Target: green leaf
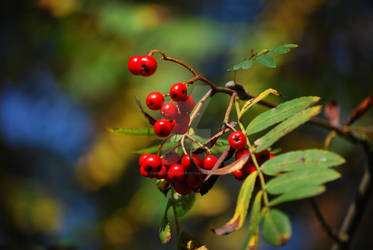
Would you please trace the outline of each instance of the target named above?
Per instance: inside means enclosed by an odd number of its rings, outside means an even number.
[[[296,190],[289,192],[283,194],[270,201],[269,205],[272,206],[278,205],[278,204],[290,201],[302,199],[311,197],[322,193],[326,190],[324,186],[314,185],[316,186],[308,186],[302,187]]]
[[[263,228],[262,233],[263,239],[268,243],[274,246],[282,246],[286,244],[290,240],[291,236],[291,224],[289,219],[287,215],[277,209],[272,209],[267,212],[264,216]]]
[[[152,153],[156,153],[158,151],[159,145],[154,145],[156,146],[153,146],[143,149],[136,151],[137,154]],[[171,149],[171,148],[176,146],[179,143],[175,142],[168,142],[163,145],[162,150],[166,150]]]
[[[256,57],[256,61],[262,64],[267,67],[272,68],[276,68],[276,65],[272,57],[266,54],[263,54],[263,55]]]
[[[246,240],[244,245],[243,250],[248,249],[256,249],[258,242],[258,237],[259,225],[262,218],[261,213],[261,206],[262,192],[261,190],[256,194],[251,211],[251,213],[249,225],[249,234]]]
[[[250,174],[244,181],[241,187],[238,197],[234,214],[231,220],[230,220],[223,226],[217,229],[212,229],[217,235],[221,235],[228,234],[241,228],[245,220],[249,206],[257,175],[257,171]]]
[[[281,94],[276,90],[271,88],[269,88],[262,92],[257,96],[253,98],[252,98],[245,103],[242,108],[239,114],[239,120],[243,115],[244,113],[254,105],[266,97],[271,94],[278,96]]]
[[[271,194],[278,194],[290,192],[293,192],[297,190],[306,186],[314,186],[322,184],[336,179],[342,176],[338,172],[332,169],[323,167],[315,167],[311,168],[304,168],[291,172],[283,174],[269,181],[266,185],[267,191]]]
[[[151,136],[155,135],[153,128],[132,128],[108,128],[107,130],[112,133],[117,134],[127,135],[132,136]]]
[[[285,44],[281,46],[284,46],[282,47],[291,48],[295,48],[300,47],[296,44]]]
[[[170,241],[171,239],[171,232],[170,225],[168,219],[167,213],[168,211],[169,205],[167,205],[164,215],[162,219],[161,225],[159,231],[159,236],[162,243],[164,244]]]
[[[252,62],[251,58],[250,60],[246,60],[240,63],[235,65],[230,69],[227,70],[229,71],[236,71],[241,69],[246,70],[252,67],[253,60]]]
[[[281,172],[285,172],[292,171],[304,168],[317,167],[331,167],[340,165],[344,163],[345,159],[335,153],[324,150],[316,149],[308,149],[310,150],[288,152],[277,156],[265,162],[261,167],[263,172],[268,175],[275,175]]]
[[[314,96],[308,96],[306,97],[302,97],[298,98],[282,103],[275,108],[273,108],[259,115],[252,120],[247,127],[246,130],[247,135],[253,134],[263,130],[273,125],[286,119],[292,115],[306,108],[317,101],[321,98]]]
[[[177,217],[181,217],[185,215],[192,207],[195,201],[195,193],[192,193],[188,195],[181,195],[175,192],[173,198],[174,203]]]
[[[262,137],[256,140],[255,144],[257,147],[256,151],[259,152],[264,150],[268,148],[285,135],[292,131],[299,126],[306,122],[314,116],[320,113],[321,109],[321,106],[316,106],[314,107],[308,108],[304,110],[293,115],[275,127]]]
[[[296,44],[285,44],[283,45],[277,46],[273,48],[270,50],[272,53],[279,54],[284,54],[290,52],[291,47],[292,48],[296,48],[299,46]]]

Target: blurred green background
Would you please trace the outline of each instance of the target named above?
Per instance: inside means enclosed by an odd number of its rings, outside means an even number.
[[[4,0],[0,9],[0,197],[0,249],[120,249],[175,249],[175,241],[163,246],[158,239],[158,228],[166,200],[155,187],[154,182],[139,175],[136,151],[153,143],[149,138],[114,135],[107,132],[105,128],[116,127],[136,128],[148,126],[135,103],[135,95],[143,101],[150,91],[166,92],[173,82],[189,80],[192,75],[177,65],[159,60],[158,71],[151,77],[145,78],[131,75],[127,69],[129,56],[146,54],[150,49],[160,49],[169,55],[187,62],[204,75],[221,86],[234,76],[227,69],[249,55],[251,48],[258,50],[286,43],[296,43],[301,46],[290,54],[275,57],[278,67],[273,70],[257,64],[251,70],[238,73],[237,78],[254,96],[269,87],[277,89],[285,97],[268,99],[278,103],[298,96],[315,95],[322,97],[322,104],[335,99],[340,106],[343,119],[368,95],[373,93],[373,2],[369,0],[356,1],[340,0],[275,0],[138,1],[58,0]],[[202,197],[198,195],[196,204],[182,222],[183,228],[211,249],[240,249],[247,233],[246,228],[228,236],[218,237],[209,228],[222,225],[233,213],[235,201],[240,184],[231,176],[220,178],[210,193]],[[335,228],[339,226],[354,194],[365,163],[362,150],[342,139],[335,139],[330,148],[343,155],[349,162],[342,168],[343,178],[328,185],[328,192],[317,198],[328,220]],[[332,241],[321,231],[307,200],[279,207],[291,215],[294,236],[284,249],[327,249]],[[321,147],[327,131],[307,125],[280,141],[276,146],[284,150]],[[208,105],[197,128],[215,132],[220,127],[228,97],[218,94]],[[354,249],[368,249],[373,247],[370,239],[373,220],[371,203],[354,243]],[[206,89],[199,82],[191,92],[199,97]],[[357,123],[371,126],[373,119],[371,112]],[[273,249],[261,241],[259,249]],[[258,107],[251,115],[265,110]]]

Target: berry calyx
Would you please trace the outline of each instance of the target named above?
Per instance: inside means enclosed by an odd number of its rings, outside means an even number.
[[[149,94],[146,99],[146,104],[149,109],[153,110],[157,110],[161,109],[162,106],[164,102],[164,95],[159,92],[153,92]]]
[[[139,75],[141,72],[141,64],[140,66],[139,61],[141,57],[137,55],[133,56],[129,59],[128,64],[128,68],[131,73],[135,75]]]
[[[192,191],[190,187],[189,189],[189,186],[184,182],[176,182],[178,183],[174,183],[174,188],[176,192],[182,195],[187,195],[191,193]]]
[[[192,162],[189,154],[187,154],[183,156],[181,160],[181,164],[187,169],[188,168],[192,165]],[[198,156],[193,154],[193,158],[194,162],[197,166],[201,167],[201,163],[202,163],[199,157]]]
[[[187,100],[187,88],[185,84],[181,83],[176,83],[170,88],[170,92],[169,93],[172,100],[177,101],[183,101]]]
[[[186,100],[184,101],[182,101],[178,102],[179,110],[182,112],[191,112],[193,110],[195,103],[193,97],[192,97],[188,95]]]
[[[139,159],[139,165],[142,166],[145,159],[146,158],[152,154],[146,153],[144,154],[142,154]]]
[[[164,103],[161,108],[160,113],[164,118],[171,120],[175,120],[178,116],[179,112],[178,111],[178,107],[173,103]]]
[[[140,168],[141,168],[148,173],[150,177],[155,177],[156,174],[161,170],[161,166],[162,162],[160,157],[157,155],[148,155],[143,161],[143,163]]]
[[[214,166],[218,159],[213,155],[208,155],[204,157],[202,164],[202,166],[204,169],[211,170]]]
[[[174,164],[169,168],[167,173],[167,177],[170,182],[180,182],[185,179],[185,169],[182,165],[178,164]]]
[[[169,120],[165,119],[160,119],[156,121],[153,126],[153,129],[155,133],[158,137],[167,137],[171,132],[173,128],[173,125]]]
[[[138,59],[138,64],[140,68],[140,74],[143,76],[149,76],[153,74],[156,71],[157,67],[157,62],[154,57],[146,55],[142,56]]]
[[[229,145],[234,149],[238,150],[244,148],[246,144],[246,138],[245,134],[240,131],[236,131],[232,133],[231,133],[228,139]]]

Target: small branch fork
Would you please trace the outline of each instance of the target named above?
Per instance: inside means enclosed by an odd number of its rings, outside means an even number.
[[[366,141],[358,137],[353,133],[349,126],[353,122],[349,122],[343,126],[334,125],[326,120],[314,117],[308,122],[314,125],[324,128],[343,137],[352,143],[357,144],[362,146],[367,156],[368,162],[368,167],[360,183],[358,192],[354,200],[351,204],[338,235],[334,233],[326,222],[315,200],[311,198],[311,204],[317,218],[320,222],[323,228],[330,238],[334,241],[333,250],[340,249],[349,249],[354,235],[356,232],[373,191],[373,186],[371,178],[373,171],[373,154],[372,150]],[[233,102],[237,103],[236,99],[243,100],[247,100],[254,97],[247,92],[242,85],[234,81],[227,82],[224,87],[216,86],[213,82],[201,75],[189,65],[181,60],[170,57],[160,50],[152,50],[147,54],[151,56],[157,53],[161,55],[163,60],[173,62],[178,64],[190,71],[194,76],[193,78],[184,82],[187,86],[199,80],[207,84],[211,88],[200,100],[191,114],[189,127],[196,117],[206,100],[217,93],[223,93],[231,96],[229,104],[224,117],[222,130],[215,136],[219,137],[222,134],[235,129],[228,124],[229,118],[232,108]],[[186,132],[183,136],[177,147],[181,145],[185,154],[187,153],[184,143],[186,137],[193,142],[198,144],[205,151],[209,151],[208,147],[199,142]],[[263,100],[258,103],[269,108],[276,108],[276,105]],[[349,118],[352,121],[363,115],[364,112],[360,112],[354,111],[355,119]],[[368,102],[363,105],[370,107],[373,101],[371,96]],[[159,147],[159,154],[165,142],[164,140]],[[212,138],[208,141],[213,141],[217,138]]]

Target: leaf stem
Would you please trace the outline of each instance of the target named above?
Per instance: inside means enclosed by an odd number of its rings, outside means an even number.
[[[175,224],[176,230],[176,234],[179,235],[180,233],[180,227],[176,211],[175,199],[174,198],[175,192],[173,188],[171,190],[171,203],[173,210]]]

